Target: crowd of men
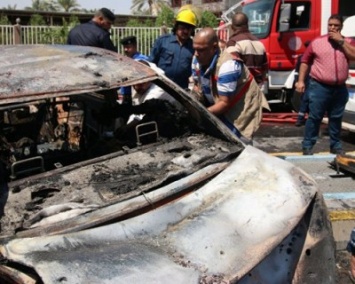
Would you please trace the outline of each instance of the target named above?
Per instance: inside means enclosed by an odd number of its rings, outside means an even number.
[[[198,20],[194,10],[190,8],[181,9],[176,15],[172,33],[161,36],[155,40],[150,55],[143,55],[137,49],[137,38],[133,36],[127,37],[120,40],[124,48],[125,55],[136,60],[146,60],[182,88],[188,90],[205,105],[209,112],[216,116],[234,133],[245,141],[252,143],[253,135],[260,126],[263,109],[270,109],[263,92],[264,84],[267,80],[268,64],[264,45],[249,31],[247,14],[239,12],[233,15],[231,24],[232,34],[226,42],[221,42],[213,28],[203,28],[195,35]],[[301,122],[296,125],[305,124],[304,138],[302,142],[302,150],[304,155],[313,155],[312,150],[317,141],[319,129],[323,118],[327,113],[329,120],[330,152],[336,154],[344,154],[340,140],[341,124],[343,115],[348,98],[348,93],[345,82],[348,77],[349,61],[355,58],[355,46],[353,40],[343,37],[340,32],[343,26],[342,16],[332,15],[328,21],[328,33],[317,38],[310,42],[300,62],[297,81],[295,85],[296,91],[305,98],[303,106],[308,112],[308,119]],[[76,26],[70,31],[67,44],[95,46],[117,51],[110,38],[109,30],[115,19],[114,15],[108,8],[103,8],[98,11],[90,22]],[[132,87],[125,87],[120,89],[120,97],[123,102],[132,103]]]
[[[262,116],[262,108],[270,109],[261,88],[266,79],[267,69],[267,60],[265,48],[261,42],[248,31],[248,17],[242,13],[238,13],[234,16],[232,27],[234,33],[221,50],[221,42],[213,28],[204,28],[195,36],[198,19],[194,11],[189,8],[179,10],[176,16],[172,33],[163,35],[155,40],[150,55],[143,55],[137,49],[137,37],[131,36],[121,39],[120,42],[123,46],[125,55],[138,61],[145,60],[182,88],[198,96],[210,112],[220,118],[231,131],[248,143],[252,143],[253,135],[260,125]],[[101,8],[90,22],[76,26],[70,31],[67,44],[94,46],[117,51],[109,37],[109,30],[114,20],[114,14],[106,8]],[[119,90],[120,100],[125,103],[132,104],[132,87],[124,87]]]

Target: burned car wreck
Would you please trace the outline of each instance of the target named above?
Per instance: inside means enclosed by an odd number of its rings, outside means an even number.
[[[300,169],[285,161],[271,156],[238,140],[217,118],[212,115],[196,100],[169,79],[146,66],[115,53],[97,48],[73,46],[38,46],[4,46],[0,58],[0,93],[1,159],[8,173],[9,194],[2,219],[2,229],[0,237],[0,278],[2,283],[222,283],[309,283],[315,280],[320,283],[335,283],[334,241],[325,203],[313,179]],[[108,123],[102,124],[97,116],[100,109],[110,112],[107,106],[117,107],[116,101],[117,88],[150,81],[163,89],[182,106],[178,110],[160,103],[149,110],[154,113],[134,129],[134,135],[123,140],[105,135],[116,130],[117,115]]]

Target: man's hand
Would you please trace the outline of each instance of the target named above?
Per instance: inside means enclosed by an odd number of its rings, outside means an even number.
[[[220,96],[218,102],[217,102],[213,105],[209,107],[208,106],[208,111],[217,116],[225,114],[232,106],[231,104],[233,99],[232,97],[226,96]]]
[[[338,43],[342,42],[343,40],[344,42],[344,37],[342,36],[340,32],[337,32],[332,31],[328,32],[329,39],[330,39]]]
[[[305,83],[303,81],[299,81],[295,84],[296,90],[296,91],[302,94],[305,92]]]

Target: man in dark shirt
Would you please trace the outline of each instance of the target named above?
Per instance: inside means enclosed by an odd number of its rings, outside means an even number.
[[[190,9],[184,9],[179,12],[175,18],[175,23],[171,34],[164,35],[160,37],[155,41],[148,60],[154,63],[165,72],[165,75],[177,84],[184,89],[188,89],[189,79],[191,75],[191,65],[194,52],[193,47],[192,37],[197,24],[197,18],[194,12]]]
[[[117,49],[114,45],[111,40],[109,31],[115,19],[114,15],[108,8],[102,8],[96,12],[92,20],[87,23],[81,24],[73,28],[69,33],[67,41],[67,44],[72,45],[92,46],[97,47],[104,48],[113,51],[117,52]]]

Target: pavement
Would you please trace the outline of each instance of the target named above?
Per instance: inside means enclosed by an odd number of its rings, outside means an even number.
[[[273,155],[282,158],[298,166],[314,178],[323,194],[329,213],[329,217],[332,224],[333,232],[336,243],[336,250],[345,250],[351,231],[355,226],[355,175],[353,174],[340,171],[338,172],[331,164],[336,156],[327,152],[321,152],[311,156],[303,156],[302,153],[296,152],[284,153],[270,153]],[[355,151],[351,152],[347,152],[347,154],[355,156]]]
[[[272,104],[272,108],[275,113],[264,114],[262,123],[254,138],[254,146],[270,154],[286,160],[298,166],[311,176],[317,183],[324,197],[329,213],[329,217],[332,223],[333,231],[337,250],[344,250],[349,239],[351,230],[355,227],[355,175],[350,173],[342,172],[338,173],[336,169],[329,164],[335,160],[335,155],[329,153],[329,138],[326,124],[322,124],[321,127],[318,140],[313,150],[315,154],[311,156],[303,156],[301,150],[301,144],[303,137],[304,127],[295,127],[294,122],[297,115],[286,108],[281,104]],[[343,127],[341,139],[343,147],[347,154],[355,156],[355,129]]]

